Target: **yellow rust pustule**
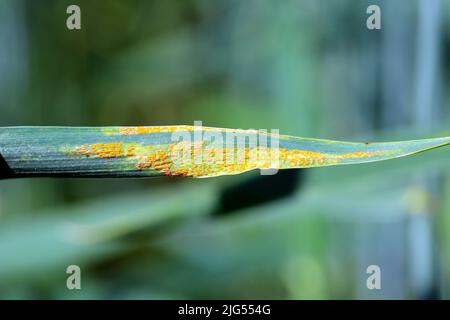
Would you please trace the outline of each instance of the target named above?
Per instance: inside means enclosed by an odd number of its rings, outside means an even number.
[[[137,170],[152,169],[160,171],[166,175],[175,176],[204,177],[225,174],[234,174],[258,168],[287,167],[315,166],[324,164],[326,159],[326,155],[316,152],[295,150],[290,151],[285,149],[276,150],[271,148],[244,148],[240,149],[234,148],[230,149],[224,148],[211,148],[205,147],[205,142],[193,143],[180,142],[169,146],[166,150],[154,150],[151,154],[139,157],[136,166]],[[200,156],[200,163],[195,161],[196,151]],[[279,164],[274,165],[276,160],[279,160]]]
[[[111,143],[98,143],[87,145],[83,145],[74,149],[76,153],[84,155],[89,156],[93,155],[102,158],[109,158],[124,157],[124,147],[122,142],[115,142]]]
[[[235,129],[217,128],[198,126],[200,127],[185,125],[181,125],[177,126],[154,126],[144,127],[140,126],[130,127],[120,127],[114,131],[109,130],[104,133],[110,135],[116,134],[123,135],[136,135],[156,133],[179,132],[184,131],[188,132],[192,132],[197,130],[201,132],[212,132],[229,133],[252,134],[256,134],[260,133],[256,130],[250,129],[246,130],[240,129]],[[273,134],[265,132],[265,135],[269,136],[273,136],[282,137],[279,135]]]
[[[158,133],[167,132],[188,131],[192,131],[192,127],[190,126],[153,126],[151,127],[122,127],[118,128],[118,134],[121,135],[138,135],[143,134]]]
[[[228,174],[236,174],[254,169],[261,169],[274,168],[278,169],[291,168],[314,167],[339,163],[345,159],[358,159],[387,154],[385,152],[377,151],[371,152],[361,151],[346,153],[324,153],[306,150],[290,150],[283,148],[253,147],[239,148],[235,147],[229,148],[207,146],[206,141],[194,142],[180,142],[163,145],[150,145],[135,143],[114,142],[89,144],[76,147],[75,152],[82,155],[103,158],[123,158],[131,164],[137,171],[148,170],[156,171],[169,176],[207,177]],[[135,128],[148,129],[145,127],[137,127]]]

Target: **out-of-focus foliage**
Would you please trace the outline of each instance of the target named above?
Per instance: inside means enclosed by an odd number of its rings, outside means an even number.
[[[283,134],[360,141],[406,140],[448,135],[450,98],[445,89],[449,86],[450,2],[446,0],[358,1],[271,0],[59,1],[4,0],[0,2],[0,125],[70,125],[79,126],[192,124],[195,119],[208,126],[265,129],[279,128]],[[253,173],[204,181],[157,178],[140,180],[105,180],[37,179],[1,181],[0,186],[0,298],[290,298],[414,298],[449,297],[450,275],[450,200],[449,147],[403,159],[383,163],[292,171],[288,179],[297,179],[292,192],[285,192],[281,198],[249,204],[245,200],[259,194],[270,195],[285,189],[287,176],[280,176],[281,186],[273,182],[276,176],[262,178]],[[66,29],[67,5],[77,3],[82,10],[82,30],[70,31]],[[66,266],[75,264],[82,268],[82,291],[66,289]],[[378,4],[382,11],[382,30],[366,29],[367,5]],[[366,268],[374,263],[382,269],[382,290],[368,290]],[[228,190],[240,190],[238,196],[226,197]]]

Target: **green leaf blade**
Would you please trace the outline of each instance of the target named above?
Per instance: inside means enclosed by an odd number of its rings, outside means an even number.
[[[201,178],[236,174],[257,169],[292,169],[373,162],[397,158],[440,147],[450,145],[450,137],[396,142],[374,143],[358,143],[287,136],[259,131],[187,126],[156,126],[152,127],[0,127],[0,152],[3,164],[0,178],[46,176],[57,177],[61,176],[78,177],[126,177],[183,176]]]

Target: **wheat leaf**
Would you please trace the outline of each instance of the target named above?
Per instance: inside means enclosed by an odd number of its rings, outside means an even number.
[[[49,177],[123,177],[184,176],[200,178],[240,173],[256,169],[288,169],[362,163],[392,159],[421,152],[450,144],[450,137],[382,143],[358,143],[296,137],[259,131],[187,126],[155,126],[151,127],[0,127],[0,178],[51,176]]]

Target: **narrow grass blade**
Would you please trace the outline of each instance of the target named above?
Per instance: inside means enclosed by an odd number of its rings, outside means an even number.
[[[187,126],[156,126],[152,127],[0,127],[0,178],[40,176],[104,177],[186,176],[199,178],[241,173],[247,171],[257,169],[283,169],[317,167],[335,165],[363,163],[391,159],[409,155],[450,144],[450,137],[383,143],[357,143],[305,138],[274,134],[255,130],[242,130]]]

